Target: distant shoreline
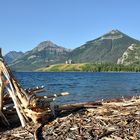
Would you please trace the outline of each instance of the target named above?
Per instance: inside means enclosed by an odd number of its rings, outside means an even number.
[[[140,72],[140,65],[128,65],[116,64],[112,64],[106,63],[102,64],[86,63],[78,63],[76,64],[57,64],[51,65],[47,67],[40,68],[34,71],[35,72]]]

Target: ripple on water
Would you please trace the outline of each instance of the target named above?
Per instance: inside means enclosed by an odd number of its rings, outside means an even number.
[[[56,103],[72,103],[84,101],[98,100],[105,99],[114,98],[118,98],[123,96],[127,96],[140,95],[140,73],[88,73],[84,72],[84,73],[79,72],[73,73],[75,72],[61,73],[54,72],[52,73],[35,73],[29,72],[23,73],[19,72],[21,73],[14,73],[18,80],[24,88],[38,86],[44,85],[47,91],[47,93],[42,93],[42,95],[47,95],[51,93],[57,93],[65,91],[67,91],[71,94],[67,97],[61,97],[57,99]]]

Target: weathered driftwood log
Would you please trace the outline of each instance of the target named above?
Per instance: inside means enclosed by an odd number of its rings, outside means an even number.
[[[8,66],[5,64],[1,54],[0,55],[0,68],[1,76],[0,74],[1,81],[0,86],[2,87],[4,85],[5,87],[4,88],[6,89],[13,101],[16,109],[16,111],[18,115],[20,120],[23,127],[26,125],[26,119],[25,115],[26,116],[22,108],[22,106],[27,106],[27,102],[29,102],[24,98],[26,98],[25,95],[27,93],[23,92],[22,87],[21,89],[18,83],[17,83]],[[1,103],[1,108],[3,108],[3,97],[1,96],[0,105]],[[8,86],[3,84],[6,83],[4,82],[6,81],[8,84]],[[1,95],[5,92],[3,92],[3,90]],[[4,78],[6,80],[4,81],[3,80]],[[1,49],[0,51],[1,53]]]
[[[18,116],[23,127],[24,127],[29,120],[29,118],[35,123],[44,118],[48,118],[55,114],[51,102],[53,102],[54,101],[56,97],[69,95],[68,94],[67,92],[52,95],[44,96],[36,96],[36,93],[45,92],[45,90],[43,86],[40,87],[30,88],[24,90],[17,81],[7,64],[5,63],[1,54],[1,48],[0,51],[0,110],[2,114],[1,117],[5,116],[4,115],[2,111],[11,111],[16,109],[16,112]],[[2,119],[5,120],[5,118]]]
[[[102,102],[96,102],[92,101],[94,102],[86,102],[74,104],[58,105],[57,109],[60,111],[63,110],[69,110],[74,109],[77,108],[75,109],[80,108],[86,108],[91,107],[89,108],[95,107],[93,108],[97,107],[102,106]]]
[[[3,101],[4,93],[3,95],[4,91],[4,83],[2,77],[2,72],[0,70],[0,111],[4,110],[3,109]]]
[[[46,92],[46,89],[45,91],[44,86],[39,87],[39,86],[36,87],[24,89],[26,90],[24,91],[30,94],[34,94],[39,93]]]
[[[38,104],[38,102],[39,102],[37,97],[34,97],[32,101],[32,97],[29,94],[24,91],[18,83],[13,75],[10,70],[8,66],[8,65],[5,64],[2,57],[1,56],[0,63],[0,70],[2,71],[3,75],[0,76],[2,78],[6,79],[8,82],[8,86],[6,85],[5,87],[13,101],[18,115],[20,120],[23,127],[26,125],[27,117],[30,117],[32,120],[32,116],[27,116],[29,115],[24,112],[24,108],[28,109],[29,111],[28,106],[30,109],[29,104],[30,102],[31,106],[33,104],[39,105],[36,107],[46,107],[45,103],[43,102],[42,102]],[[1,107],[3,104],[3,99],[1,95]],[[4,83],[2,80],[1,85],[2,88],[2,83]],[[1,108],[3,108],[2,106]],[[2,93],[3,95],[3,92]]]
[[[68,96],[70,94],[67,92],[64,92],[55,94],[52,95],[44,96],[44,98],[54,98],[62,96]]]
[[[22,125],[22,127],[25,127],[26,126],[26,122],[24,117],[20,110],[20,108],[18,102],[14,93],[7,87],[7,89],[9,93],[12,98],[13,101],[15,105],[16,110]]]

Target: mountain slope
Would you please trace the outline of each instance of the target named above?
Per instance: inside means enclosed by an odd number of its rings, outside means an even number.
[[[46,41],[42,42],[36,47],[30,51],[26,52],[23,57],[22,57],[15,61],[10,66],[13,70],[20,71],[32,71],[38,68],[49,65],[49,64],[60,63],[64,63],[66,59],[69,52],[69,50],[57,45],[50,41]]]
[[[135,44],[131,44],[133,45],[130,45],[120,58],[118,59],[117,64],[122,64],[127,65],[134,64],[132,65],[136,64],[140,64],[140,45]]]
[[[72,62],[77,63],[104,63],[123,64],[127,64],[125,65],[132,64],[140,64],[140,41],[130,37],[127,35],[123,33],[118,30],[113,30],[94,40],[89,41],[87,42],[83,45],[71,51],[63,47],[57,45],[50,41],[46,41],[42,42],[36,47],[30,51],[29,51],[24,54],[19,55],[19,57],[12,55],[10,55],[11,53],[8,54],[9,57],[5,56],[5,58],[8,63],[11,62],[10,65],[11,69],[17,71],[33,71],[42,67],[45,67],[51,64],[54,64],[65,63],[66,60],[72,60]]]
[[[75,62],[78,63],[89,62],[106,63],[104,62],[111,63],[117,63],[118,60],[123,54],[131,44],[140,44],[140,41],[137,40],[132,38],[121,32],[117,30],[112,30],[112,31],[94,40],[89,41],[85,44],[80,47],[75,49],[71,52],[69,57]]]
[[[9,64],[23,56],[25,54],[22,52],[11,51],[4,56],[5,61]]]

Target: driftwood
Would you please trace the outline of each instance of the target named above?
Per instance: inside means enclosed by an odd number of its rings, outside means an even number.
[[[7,116],[6,112],[10,112],[7,114],[13,114],[13,111],[17,110],[16,111],[17,114],[21,123],[22,127],[25,127],[31,120],[35,123],[38,123],[46,118],[46,120],[54,115],[54,108],[52,108],[51,102],[53,102],[54,101],[56,97],[69,95],[68,94],[67,92],[52,95],[46,96],[36,96],[37,93],[45,92],[45,90],[43,86],[39,87],[38,86],[36,87],[25,89],[23,89],[14,76],[11,71],[7,64],[5,63],[1,53],[1,48],[0,50],[0,116],[1,118],[3,123],[7,126],[11,124],[8,122],[6,115]]]
[[[73,105],[61,105],[62,109],[60,113],[62,117],[59,117],[51,122],[45,125],[43,129],[44,130],[43,135],[44,138],[48,140],[56,139],[57,140],[61,139],[64,140],[68,139],[75,140],[86,140],[84,139],[91,140],[139,140],[140,138],[140,106],[140,98],[138,97],[132,97],[128,99],[123,98],[126,100],[118,99],[120,100],[112,100],[97,102],[93,102],[93,105],[90,107],[83,107],[83,104],[85,105],[92,104],[92,102],[88,103],[85,103]],[[63,116],[63,107],[67,107],[69,109],[72,107],[76,108],[76,106],[78,107],[82,107],[79,111],[73,112],[69,112],[69,114]]]
[[[68,110],[82,108],[89,108],[87,107],[91,108],[94,107],[95,108],[101,106],[102,106],[102,102],[98,102],[92,101],[94,102],[86,102],[74,104],[58,105],[58,107],[57,105],[58,111],[64,110]]]
[[[110,100],[106,101],[92,102],[81,103],[74,105],[75,104],[67,105],[59,105],[57,106],[60,112],[59,113],[61,114],[58,114],[57,118],[53,119],[48,122],[41,125],[37,125],[31,124],[25,128],[17,128],[13,130],[9,131],[9,133],[5,132],[0,134],[0,139],[5,140],[4,138],[11,139],[21,139],[19,140],[26,139],[37,140],[41,139],[52,140],[56,139],[57,140],[67,140],[65,139],[83,140],[87,139],[88,140],[139,140],[140,138],[140,97],[136,96],[138,97],[132,97],[128,99],[124,98],[124,100],[120,99]],[[72,111],[73,109],[77,109],[76,111]],[[63,111],[65,110],[66,112]]]
[[[4,110],[3,109],[3,101],[4,93],[3,95],[4,91],[4,83],[2,77],[2,71],[0,74],[0,111]]]

